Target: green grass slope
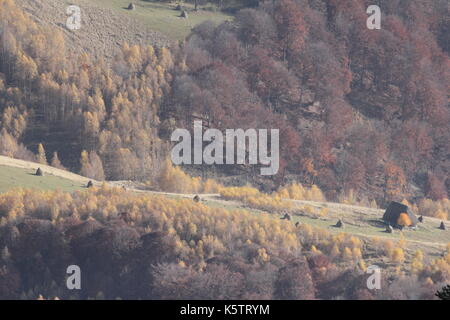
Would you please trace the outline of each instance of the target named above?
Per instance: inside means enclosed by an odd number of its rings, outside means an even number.
[[[129,16],[138,20],[146,25],[151,29],[162,33],[174,40],[182,40],[190,33],[191,28],[205,21],[210,20],[214,22],[219,23],[232,19],[232,16],[223,13],[217,10],[209,10],[213,7],[207,8],[201,6],[197,12],[191,11],[193,8],[188,4],[182,5],[188,12],[188,19],[180,18],[180,11],[175,10],[175,4],[144,1],[116,0],[86,0],[95,5],[114,10],[118,12]],[[126,10],[131,1],[136,5],[136,10]]]
[[[32,170],[23,168],[18,168],[0,165],[0,193],[2,193],[17,188],[22,188],[46,190],[60,190],[65,192],[69,192],[86,189],[82,183],[59,177],[47,174],[43,176],[36,176]]]
[[[396,230],[391,234],[385,232],[385,227],[382,221],[384,210],[330,202],[298,201],[292,201],[297,205],[291,221],[286,221],[286,223],[294,224],[298,222],[317,228],[325,230],[333,234],[345,233],[357,236],[361,238],[388,240],[397,241],[403,238],[407,243],[407,250],[411,255],[415,250],[420,249],[433,256],[440,255],[448,243],[450,243],[450,222],[445,221],[448,230],[441,230],[437,227],[440,225],[441,220],[429,217],[424,217],[424,223],[420,223],[416,229],[405,229],[402,231]],[[241,208],[245,208],[254,214],[259,215],[268,215],[273,218],[277,219],[281,218],[282,214],[253,209],[247,207],[243,204],[237,201],[227,201],[217,196],[202,197],[206,205],[216,207],[232,210]],[[315,217],[305,211],[305,206],[309,206],[319,210],[324,208],[328,210],[328,214],[324,217]],[[346,227],[338,229],[335,225],[338,219],[342,219]]]
[[[397,231],[392,234],[387,234],[381,220],[384,210],[330,202],[294,201],[295,207],[292,217],[292,221],[286,222],[292,224],[299,222],[337,234],[342,232],[364,238],[371,238],[390,239],[396,242],[402,238],[408,242],[408,249],[412,252],[417,249],[421,249],[432,255],[439,255],[450,241],[450,223],[446,220],[447,230],[438,229],[441,220],[427,217],[423,223],[415,230],[406,229],[402,232]],[[72,192],[78,190],[86,190],[86,184],[89,179],[70,172],[31,162],[0,156],[0,193],[19,188],[46,190],[60,190],[64,192]],[[229,201],[222,198],[218,195],[201,195],[203,204],[211,207],[233,210],[244,208],[256,215],[265,215],[276,220],[282,217],[280,213],[263,211],[250,208],[238,201]],[[194,195],[146,191],[136,189],[132,186],[127,186],[128,190],[132,192],[160,194],[169,198],[192,198]],[[317,218],[306,212],[305,206],[312,207],[316,210],[327,208],[328,214],[324,217]],[[336,228],[334,225],[339,218],[345,222],[345,228]],[[38,167],[42,168],[45,174],[41,177],[34,174]],[[112,186],[121,186],[121,181],[115,182],[105,182]],[[101,183],[94,180],[94,184],[98,185]]]

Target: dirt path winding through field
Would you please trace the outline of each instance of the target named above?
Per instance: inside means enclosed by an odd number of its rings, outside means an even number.
[[[380,233],[380,227],[374,227],[369,221],[381,221],[384,210],[340,203],[285,199],[285,201],[292,201],[300,212],[306,205],[318,210],[325,208],[329,210],[328,216],[324,220],[308,218],[307,224],[315,225],[320,228],[329,228],[329,225],[337,220],[342,218],[349,228],[341,230],[358,236],[371,238],[376,237],[394,240],[398,240],[398,234],[389,235],[389,234]],[[86,184],[91,181],[98,186],[105,183],[111,186],[124,187],[129,191],[146,194],[160,195],[173,197],[193,199],[196,194],[185,194],[145,190],[140,184],[130,181],[110,181],[102,182],[93,180],[71,172],[55,168],[50,166],[32,162],[0,156],[0,166],[7,166],[26,169],[32,171],[36,171],[39,167],[46,174],[63,178],[84,184]],[[425,246],[432,248],[434,252],[440,251],[450,240],[450,230],[444,231],[436,229],[441,220],[430,217],[425,217],[425,222],[420,227],[415,235],[413,230],[406,235],[406,240],[418,248]],[[206,204],[216,204],[224,207],[233,208],[245,208],[244,204],[238,201],[231,201],[221,198],[219,194],[199,194],[202,201]],[[294,216],[294,221],[307,219],[307,216]],[[265,213],[277,217],[279,216],[269,212],[261,211],[261,213]],[[450,229],[450,223],[446,221],[447,229]],[[321,221],[323,225],[315,224]],[[340,230],[331,230],[336,232]]]

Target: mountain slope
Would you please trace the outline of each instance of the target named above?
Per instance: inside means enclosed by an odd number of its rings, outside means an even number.
[[[402,232],[386,233],[381,219],[385,210],[331,202],[292,200],[285,199],[295,204],[295,208],[291,224],[298,222],[312,226],[336,234],[345,233],[362,238],[372,239],[377,238],[388,240],[396,240],[405,239],[407,243],[407,249],[412,254],[415,250],[420,249],[433,255],[440,254],[450,240],[450,231],[439,230],[440,219],[424,217],[424,222],[415,230],[406,230]],[[46,190],[59,190],[69,192],[80,190],[86,190],[86,185],[91,179],[63,170],[37,163],[0,156],[0,193],[19,187]],[[225,200],[217,194],[202,194],[201,198],[203,205],[214,208],[222,208],[230,210],[246,209],[258,215],[265,215],[274,219],[279,219],[279,214],[250,208],[238,201]],[[126,186],[128,192],[159,195],[170,198],[193,198],[193,194],[170,193],[144,190],[132,182],[116,181],[109,181],[105,184],[112,186]],[[319,218],[309,213],[308,207],[318,210],[327,209],[327,215]],[[343,229],[333,226],[338,219],[342,219],[345,225]],[[40,167],[45,175],[39,178],[33,174]],[[450,229],[450,223],[446,221],[447,229]],[[94,181],[99,186],[100,182]]]
[[[31,173],[35,173],[38,168],[40,168],[46,174],[79,183],[85,184],[92,179],[87,178],[73,173],[71,172],[33,162],[16,159],[11,158],[4,156],[0,156],[0,166],[5,167],[9,167],[25,169]]]
[[[156,47],[167,47],[179,40],[184,39],[190,32],[192,27],[206,20],[210,20],[220,23],[232,17],[218,12],[202,10],[190,13],[188,19],[180,18],[180,11],[174,10],[174,6],[168,4],[143,1],[134,1],[136,10],[125,10],[130,1],[124,0],[79,0],[69,1],[47,0],[43,1],[29,0],[15,0],[16,4],[19,6],[37,22],[41,24],[58,28],[64,33],[68,46],[71,50],[87,52],[91,57],[102,57],[107,60],[114,57],[119,47],[125,42],[131,45],[152,45]],[[81,30],[69,31],[65,26],[68,18],[66,10],[69,5],[79,6],[81,10]]]
[[[70,50],[85,52],[94,57],[102,57],[108,60],[114,57],[121,45],[126,42],[131,45],[137,44],[142,45],[153,45],[159,47],[170,45],[171,41],[168,37],[159,32],[155,31],[151,29],[140,21],[124,13],[118,12],[102,5],[97,5],[97,1],[79,0],[68,1],[48,0],[43,1],[29,0],[15,0],[16,4],[41,25],[55,27],[63,32],[66,39],[66,44]],[[69,5],[78,5],[81,9],[81,29],[73,31],[67,30],[66,25],[68,17],[66,10]]]

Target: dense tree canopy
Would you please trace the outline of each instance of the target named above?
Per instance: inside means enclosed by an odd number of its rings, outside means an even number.
[[[382,9],[382,30],[367,30],[366,25],[368,2],[363,0],[326,1],[308,0],[259,1],[239,11],[234,21],[216,25],[206,22],[194,28],[192,34],[179,46],[159,49],[124,45],[112,62],[94,61],[87,55],[75,56],[65,48],[63,35],[34,23],[10,0],[0,0],[0,136],[0,153],[15,157],[43,161],[57,152],[57,164],[96,178],[146,180],[156,178],[168,154],[170,133],[178,127],[192,128],[194,119],[202,119],[207,126],[219,128],[279,128],[281,145],[280,171],[276,177],[261,180],[250,167],[225,166],[214,172],[226,175],[244,174],[246,180],[272,190],[292,179],[308,184],[317,184],[332,198],[350,190],[384,201],[394,198],[413,198],[427,196],[437,200],[447,197],[450,188],[448,153],[450,141],[448,91],[450,72],[448,49],[445,39],[448,29],[448,7],[446,1],[377,1]],[[204,176],[211,171],[202,168]]]

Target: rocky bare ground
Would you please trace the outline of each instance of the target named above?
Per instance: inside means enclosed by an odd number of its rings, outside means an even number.
[[[18,6],[19,6],[37,22],[44,25],[56,27],[63,31],[65,36],[68,49],[78,52],[85,52],[94,57],[102,57],[107,61],[114,57],[121,45],[126,42],[131,45],[137,44],[144,45],[152,45],[158,47],[167,46],[171,46],[171,40],[164,35],[150,29],[138,21],[109,9],[98,7],[84,0],[14,0]],[[66,22],[69,16],[67,15],[66,10],[69,5],[76,5],[80,7],[81,11],[81,29],[72,31],[66,27]]]

